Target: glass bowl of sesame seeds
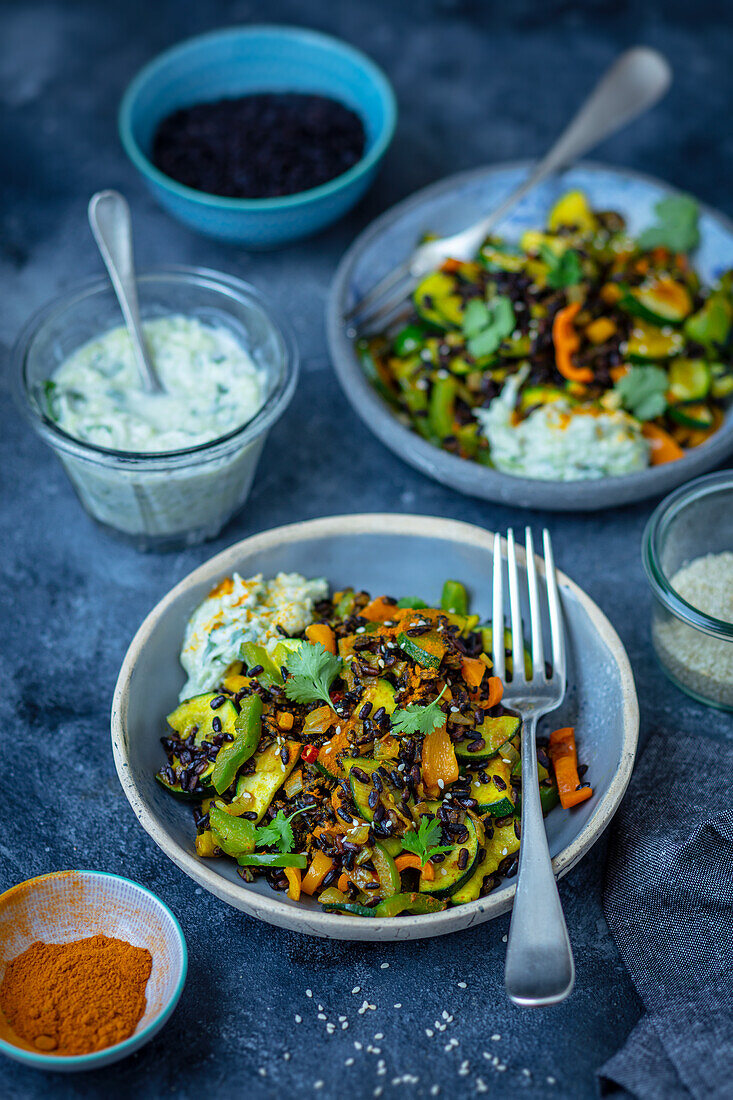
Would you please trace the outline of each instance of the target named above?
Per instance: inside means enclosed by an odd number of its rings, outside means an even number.
[[[733,470],[726,470],[694,480],[669,495],[653,513],[643,536],[642,559],[653,594],[652,619],[652,638],[656,654],[665,672],[679,688],[700,702],[733,712]]]

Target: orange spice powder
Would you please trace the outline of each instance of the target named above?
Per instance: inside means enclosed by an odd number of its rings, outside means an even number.
[[[149,951],[119,939],[97,935],[66,944],[34,943],[7,965],[0,989],[0,1007],[8,1023],[18,1036],[42,1051],[65,1055],[82,1055],[107,1048],[131,1036],[146,1007],[145,990],[152,968],[152,957]]]

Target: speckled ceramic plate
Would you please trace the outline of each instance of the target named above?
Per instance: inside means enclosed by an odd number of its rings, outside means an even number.
[[[187,619],[213,586],[236,569],[246,577],[261,571],[268,577],[282,570],[327,577],[334,589],[351,584],[376,593],[420,593],[426,600],[438,600],[444,579],[452,576],[467,583],[475,611],[485,617],[491,612],[492,534],[461,522],[420,516],[368,514],[333,517],[278,528],[247,539],[222,552],[181,581],[150,613],[132,641],[118,679],[112,709],[112,743],[117,772],[127,798],[145,831],[188,876],[225,902],[267,922],[315,936],[354,940],[405,940],[446,934],[496,917],[511,906],[515,886],[509,880],[486,898],[434,914],[386,919],[358,918],[324,912],[315,902],[295,903],[262,881],[247,886],[230,860],[200,860],[195,854],[191,811],[167,795],[153,778],[162,761],[160,742],[166,715],[174,705],[185,679],[177,659]],[[574,724],[595,795],[571,812],[555,810],[547,818],[547,831],[556,874],[565,875],[592,846],[614,815],[627,785],[635,757],[638,729],[638,704],[628,657],[615,631],[597,606],[567,576],[559,576],[568,635],[569,691],[564,704],[551,718],[555,726]]]
[[[729,410],[724,424],[710,440],[676,462],[619,477],[566,483],[513,476],[467,461],[431,445],[406,427],[370,385],[362,370],[342,315],[389,271],[405,261],[424,232],[451,234],[471,224],[496,206],[527,173],[529,163],[491,166],[447,178],[415,194],[380,217],[355,241],[342,260],[331,288],[327,317],[329,347],[336,373],[354,409],[381,441],[403,459],[432,478],[466,494],[511,505],[566,511],[584,511],[623,505],[659,495],[713,468],[733,451],[733,410]],[[673,189],[646,176],[586,163],[534,189],[502,223],[499,231],[514,240],[526,229],[543,225],[554,201],[565,191],[576,187],[586,192],[593,208],[620,210],[634,234],[653,221],[653,206]],[[709,281],[733,265],[733,224],[718,213],[701,206],[701,244],[694,261],[704,280]]]

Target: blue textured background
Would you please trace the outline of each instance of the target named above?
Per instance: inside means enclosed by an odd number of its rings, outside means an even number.
[[[121,872],[157,890],[180,918],[191,952],[189,979],[179,1007],[163,1033],[138,1055],[106,1071],[75,1079],[39,1075],[3,1062],[2,1087],[5,1096],[255,1096],[385,1096],[470,1096],[486,1087],[493,1098],[594,1096],[594,1071],[621,1045],[642,1009],[611,940],[600,903],[605,841],[560,886],[579,966],[576,992],[565,1005],[529,1014],[506,1005],[501,974],[507,918],[450,938],[407,945],[349,945],[311,940],[253,922],[196,889],[153,845],[135,821],[116,780],[109,746],[108,715],[112,689],[122,656],[141,618],[169,587],[216,550],[249,533],[292,520],[355,510],[423,511],[499,527],[524,523],[528,515],[460,498],[400,464],[369,435],[340,394],[326,356],[322,309],[335,262],[358,231],[389,204],[448,172],[486,162],[539,154],[601,70],[626,46],[640,41],[665,51],[676,71],[673,91],[655,111],[601,148],[597,158],[659,175],[729,213],[733,150],[729,118],[733,79],[726,35],[731,17],[727,3],[519,0],[506,4],[417,0],[218,2],[167,0],[94,3],[5,0],[0,15],[0,128],[4,162],[0,241],[0,338],[7,349],[29,313],[71,282],[100,270],[84,212],[91,191],[110,186],[125,190],[134,208],[139,263],[197,263],[234,272],[258,285],[289,313],[304,359],[297,399],[269,439],[248,506],[216,543],[177,555],[142,557],[98,532],[81,511],[60,466],[17,415],[10,402],[7,355],[2,370],[0,615],[2,619],[0,718],[0,888],[54,868],[89,867]],[[375,188],[354,214],[319,238],[278,253],[252,256],[193,236],[158,211],[122,155],[114,130],[117,101],[130,76],[156,52],[183,37],[227,23],[261,20],[306,23],[358,43],[383,65],[394,82],[402,113],[397,136]],[[639,561],[639,541],[650,506],[579,518],[534,514],[531,521],[551,527],[559,563],[609,614],[627,646],[638,681],[644,736],[677,731],[722,734],[731,720],[695,705],[668,684],[654,663],[648,637],[648,597]],[[444,1012],[454,1018],[432,1036],[425,1035]],[[377,1009],[357,1013],[365,997]]]

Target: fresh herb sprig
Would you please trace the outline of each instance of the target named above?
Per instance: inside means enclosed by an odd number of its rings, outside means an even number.
[[[575,250],[569,249],[558,255],[546,244],[542,244],[540,250],[541,258],[548,266],[547,282],[548,286],[554,289],[566,288],[578,284],[582,279],[582,271],[579,254]]]
[[[699,207],[695,200],[686,194],[678,194],[662,199],[653,207],[658,221],[642,232],[638,238],[638,247],[643,250],[664,247],[675,253],[689,253],[697,247],[700,241],[699,224]]]
[[[266,825],[257,827],[255,835],[255,844],[257,849],[268,847],[274,847],[282,854],[288,854],[292,851],[294,843],[294,835],[291,823],[294,817],[304,812],[305,807],[297,810],[287,818],[282,808]]]
[[[322,701],[333,708],[329,690],[342,668],[342,662],[340,658],[331,653],[320,643],[303,642],[287,659],[285,667],[290,674],[285,681],[285,694],[292,701],[304,704],[317,701]]]
[[[651,366],[633,366],[615,383],[615,390],[619,394],[624,408],[640,421],[651,420],[663,414],[667,407],[667,391],[670,383],[666,372],[661,367]]]
[[[445,715],[439,706],[439,702],[446,690],[445,685],[439,695],[428,705],[410,704],[405,709],[396,709],[391,717],[392,732],[406,735],[415,734],[428,735],[435,728],[445,724]]]
[[[514,309],[510,298],[504,295],[498,295],[488,304],[480,299],[471,299],[466,308],[463,321],[463,332],[467,338],[467,350],[473,358],[480,359],[492,354],[498,349],[500,345],[514,330],[516,322]]]
[[[435,843],[441,839],[441,825],[439,820],[422,815],[418,830],[406,832],[401,839],[403,847],[419,857],[422,867],[436,855],[452,851],[455,845],[442,845]]]

